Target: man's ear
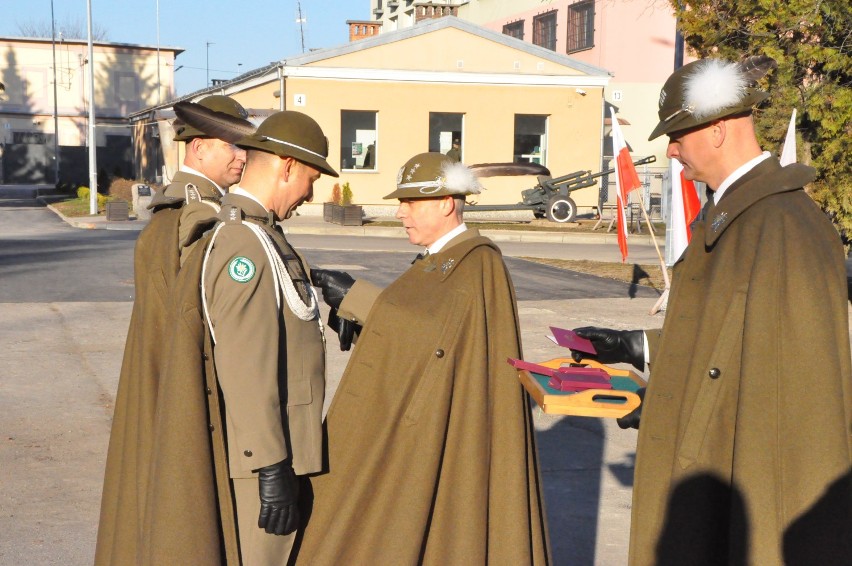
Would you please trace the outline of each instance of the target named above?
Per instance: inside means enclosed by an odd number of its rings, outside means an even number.
[[[203,139],[199,137],[195,137],[190,140],[187,150],[198,156],[203,153],[205,149]]]
[[[711,124],[711,133],[712,137],[711,139],[714,148],[719,148],[724,142],[727,135],[727,121],[724,119],[719,119]]]
[[[280,157],[280,170],[281,177],[284,181],[288,181],[290,176],[295,173],[296,164],[296,160],[290,157]]]
[[[447,195],[442,198],[441,207],[440,206],[441,211],[444,216],[450,216],[455,214],[456,206],[455,199],[451,196]]]

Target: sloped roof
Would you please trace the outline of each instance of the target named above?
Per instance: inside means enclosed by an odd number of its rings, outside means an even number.
[[[279,67],[302,67],[338,57],[402,41],[449,28],[453,28],[576,71],[590,77],[607,78],[613,75],[605,69],[579,61],[575,59],[515,38],[493,31],[454,16],[445,16],[440,18],[426,20],[409,27],[383,33],[367,38],[354,41],[338,46],[320,49],[282,59],[265,66],[251,70],[225,82],[193,92],[158,105],[141,110],[130,115],[131,121],[134,117],[164,108],[170,108],[178,101],[196,99],[205,95],[221,93],[233,86],[251,81],[276,72]]]

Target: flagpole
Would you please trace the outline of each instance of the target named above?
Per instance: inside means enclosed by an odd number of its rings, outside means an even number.
[[[649,314],[653,315],[664,309],[664,305],[667,300],[670,287],[670,281],[664,259],[655,237],[653,228],[643,202],[640,200],[639,205],[649,230],[649,234],[654,245],[659,260],[664,282],[664,289],[663,293],[655,304],[651,309]]]

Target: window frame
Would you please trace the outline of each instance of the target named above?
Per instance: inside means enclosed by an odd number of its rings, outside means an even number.
[[[567,7],[568,11],[566,41],[566,53],[573,53],[594,48],[595,44],[594,40],[595,30],[594,24],[595,16],[594,0],[582,0]]]
[[[502,34],[511,37],[521,40],[525,39],[524,38],[524,28],[525,20],[521,19],[513,22],[508,23],[503,25]],[[516,30],[520,32],[518,34],[512,33]]]
[[[557,17],[557,10],[552,10],[538,15],[533,18],[533,38],[532,43],[538,46],[552,51],[556,51],[557,43],[557,32],[558,28]],[[545,22],[549,23],[552,22],[552,29],[547,37],[543,33],[547,28],[543,26]]]

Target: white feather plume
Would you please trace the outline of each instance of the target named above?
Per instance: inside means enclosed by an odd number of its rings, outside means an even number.
[[[442,166],[442,171],[444,178],[444,187],[453,193],[463,194],[467,193],[472,194],[479,194],[483,188],[480,183],[475,173],[468,167],[460,162],[445,162]]]
[[[701,120],[725,109],[735,106],[745,97],[748,80],[743,74],[739,64],[717,59],[707,59],[685,80],[684,99],[696,119]]]

